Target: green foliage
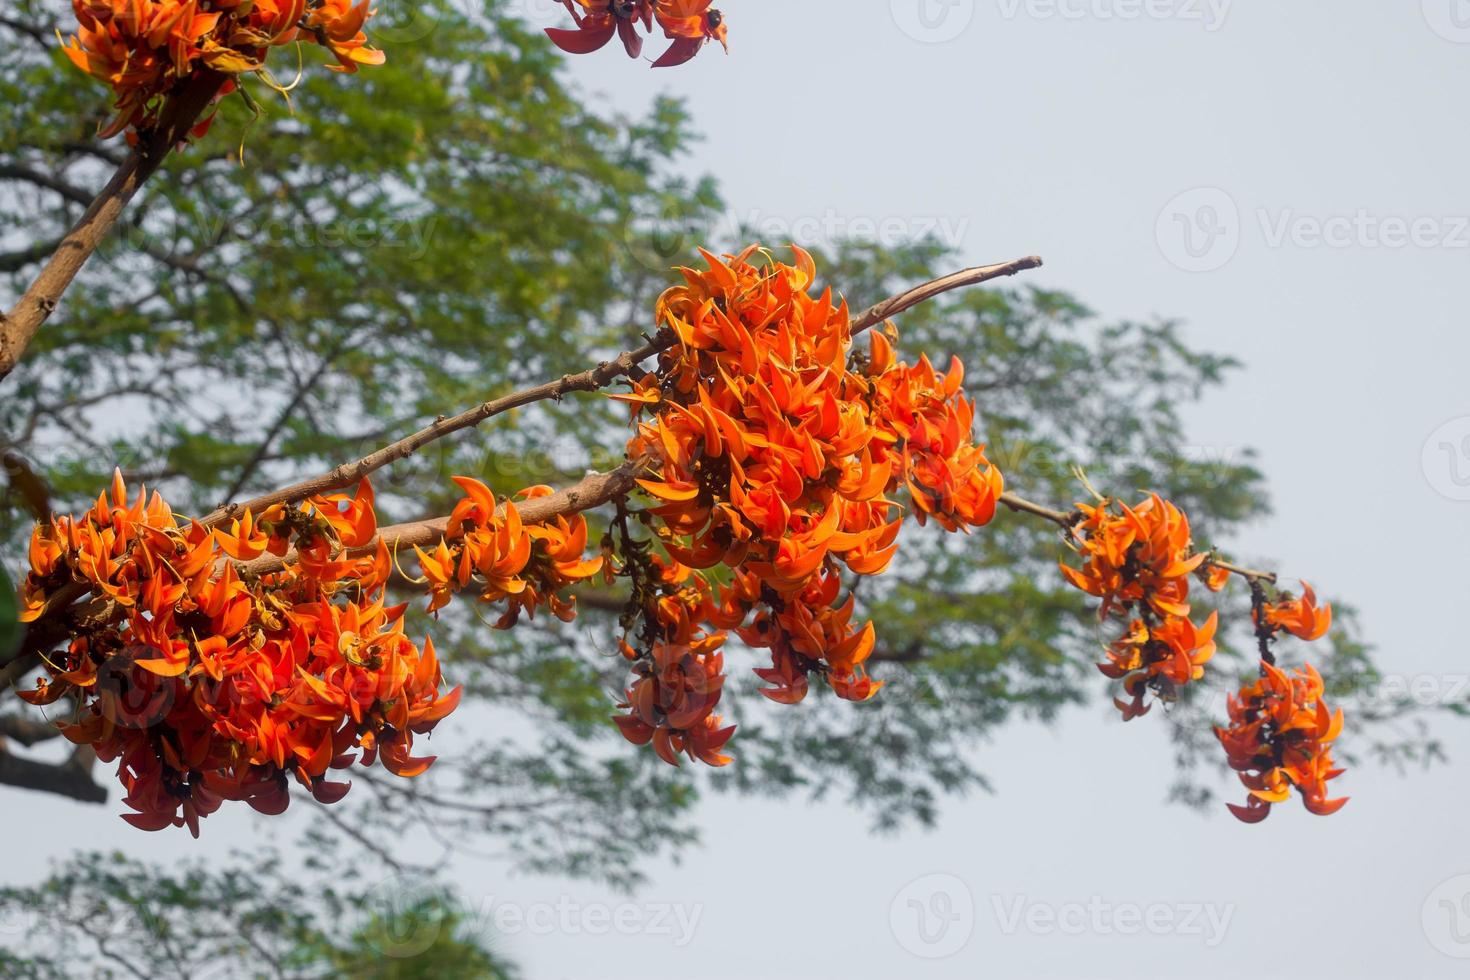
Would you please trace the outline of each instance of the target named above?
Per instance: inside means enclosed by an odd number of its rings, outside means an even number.
[[[473,931],[456,896],[408,878],[390,877],[365,886],[310,878],[297,869],[290,871],[275,858],[256,856],[220,870],[193,862],[168,872],[114,853],[91,852],[71,858],[39,886],[0,888],[0,918],[6,925],[0,959],[3,976],[41,980],[108,980],[125,977],[187,980],[207,976],[316,980],[341,977],[374,980],[432,980],[448,976],[468,980],[512,980],[518,974]]]

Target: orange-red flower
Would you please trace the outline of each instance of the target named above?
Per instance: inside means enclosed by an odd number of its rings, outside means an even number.
[[[1261,678],[1228,699],[1229,727],[1215,729],[1231,765],[1251,794],[1245,806],[1228,805],[1232,813],[1247,824],[1265,820],[1272,805],[1289,799],[1294,788],[1300,795],[1308,812],[1327,816],[1342,808],[1348,798],[1327,799],[1327,782],[1344,772],[1334,766],[1329,748],[1343,727],[1343,711],[1332,711],[1325,702],[1322,678],[1310,665],[1289,675],[1269,664],[1263,664]]]
[[[649,475],[639,483],[650,496],[662,546],[673,559],[699,572],[722,564],[734,570],[730,581],[720,587],[713,625],[738,630],[746,643],[771,650],[772,665],[759,671],[767,697],[790,704],[806,696],[808,674],[816,670],[844,699],[867,700],[882,686],[867,676],[864,663],[874,644],[872,623],[853,622],[854,600],[841,598],[841,566],[861,576],[879,574],[894,560],[901,521],[899,490],[922,522],[932,518],[950,531],[983,525],[993,517],[1003,481],[973,437],[974,409],[960,390],[963,373],[957,362],[942,376],[923,358],[914,366],[898,362],[886,337],[875,336],[870,356],[850,362],[852,339],[847,307],[826,291],[814,296],[815,266],[808,254],[796,248],[794,264],[775,262],[753,247],[723,259],[704,252],[707,270],[681,269],[684,283],[665,292],[658,305],[659,320],[679,341],[661,357],[659,369],[621,397],[641,421],[628,456],[648,462]]]
[[[1264,605],[1263,611],[1266,624],[1274,630],[1283,630],[1303,640],[1314,641],[1327,634],[1331,626],[1332,612],[1330,604],[1318,606],[1315,592],[1309,584],[1303,582],[1303,595],[1296,598],[1286,592],[1278,601]]]
[[[1166,617],[1151,627],[1140,619],[1132,620],[1127,632],[1107,648],[1108,661],[1098,665],[1102,673],[1112,679],[1122,679],[1124,690],[1132,697],[1130,702],[1113,699],[1126,721],[1145,714],[1152,708],[1144,700],[1149,691],[1165,702],[1175,701],[1184,686],[1203,677],[1205,664],[1213,657],[1216,649],[1214,639],[1218,617],[1213,613],[1200,628],[1186,617]]]
[[[362,26],[371,15],[370,0],[351,6],[349,0],[190,0],[72,0],[78,28],[63,51],[77,67],[111,86],[116,97],[116,115],[99,133],[104,139],[128,129],[145,130],[157,124],[167,98],[183,83],[206,69],[231,77],[220,90],[219,98],[233,90],[233,76],[263,70],[270,48],[298,40],[319,42],[330,49],[339,62],[335,70],[354,72],[359,64],[383,64],[384,54],[367,46]],[[195,135],[202,135],[208,121],[196,128]]]
[[[1170,502],[1154,495],[1135,507],[1104,501],[1096,505],[1077,504],[1083,519],[1075,526],[1076,548],[1085,561],[1081,570],[1062,564],[1062,574],[1077,588],[1103,600],[1099,615],[1106,616],[1116,607],[1142,603],[1161,616],[1188,616],[1188,575],[1206,561],[1206,554],[1191,554],[1191,536],[1188,518]]]
[[[37,618],[50,596],[76,582],[110,601],[102,622],[91,625],[46,664],[49,676],[20,697],[39,705],[70,697],[75,706],[60,724],[67,739],[91,746],[103,762],[117,761],[130,823],[145,830],[187,825],[197,837],[199,820],[228,800],[244,801],[261,812],[278,813],[286,807],[292,778],[325,803],[341,799],[349,784],[329,779],[330,771],[378,761],[399,776],[417,775],[434,760],[412,755],[414,735],[428,732],[459,703],[459,690],[441,694],[441,673],[431,642],[417,647],[402,631],[403,606],[385,607],[381,594],[391,565],[385,548],[353,558],[348,552],[370,543],[377,532],[372,493],[365,482],[355,495],[333,494],[268,509],[259,521],[248,511],[228,529],[212,533],[195,521],[180,522],[160,496],[141,492],[130,504],[120,475],[87,513],[44,522],[33,532],[30,570],[24,586],[26,620]],[[270,550],[283,555],[293,543],[298,550],[282,571],[262,579],[245,581],[236,565]]]
[[[709,583],[686,566],[668,562],[631,544],[621,573],[633,580],[637,621],[624,617],[630,632],[618,645],[635,676],[618,707],[628,713],[613,717],[624,737],[638,746],[652,743],[658,756],[675,766],[681,753],[712,766],[723,766],[732,760],[720,751],[736,730],[715,713],[725,682],[723,653],[726,632],[705,627],[712,606]]]
[[[587,525],[583,516],[559,517],[546,524],[524,524],[512,500],[498,507],[490,488],[470,477],[453,477],[466,494],[449,517],[444,537],[431,554],[415,547],[431,596],[429,611],[434,612],[449,604],[453,594],[475,583],[485,604],[505,601],[507,608],[496,625],[505,630],[516,623],[522,611],[531,616],[543,604],[564,621],[575,617],[575,600],[561,595],[568,586],[592,578],[603,569],[602,557],[586,558]],[[550,487],[538,486],[522,491],[521,497],[535,499],[552,493]]]
[[[547,36],[561,49],[571,54],[584,54],[599,50],[618,35],[629,57],[636,58],[642,53],[643,33],[651,33],[655,22],[674,43],[653,63],[654,67],[670,67],[688,62],[710,41],[714,40],[727,48],[727,24],[721,12],[710,7],[712,0],[562,0],[576,24],[575,29],[546,28]]]
[[[1215,650],[1216,615],[1199,627],[1189,618],[1189,578],[1192,573],[1212,574],[1215,566],[1205,566],[1207,555],[1193,553],[1188,519],[1174,504],[1154,495],[1134,507],[1114,501],[1076,505],[1080,519],[1069,528],[1075,550],[1084,557],[1081,570],[1062,563],[1061,573],[1074,587],[1103,600],[1098,615],[1103,619],[1122,617],[1128,624],[1122,635],[1107,647],[1107,660],[1098,667],[1109,678],[1120,679],[1130,700],[1113,699],[1126,722],[1151,710],[1145,699],[1151,693],[1162,701],[1173,702],[1186,685],[1200,679]],[[1217,583],[1210,577],[1206,582],[1214,589]]]

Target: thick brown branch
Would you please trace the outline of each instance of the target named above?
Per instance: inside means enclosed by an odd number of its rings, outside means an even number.
[[[65,796],[83,802],[102,804],[108,800],[108,790],[94,781],[90,772],[91,756],[76,756],[64,763],[56,764],[45,763],[14,755],[0,748],[0,784],[7,785]]]
[[[27,747],[60,737],[62,731],[52,724],[17,715],[0,715],[0,735]]]
[[[156,171],[173,147],[186,139],[189,130],[217,93],[226,76],[204,70],[173,95],[158,126],[125,159],[62,242],[33,283],[9,314],[0,314],[0,381],[9,375],[84,264],[97,249],[144,182]]]
[[[274,504],[294,502],[319,494],[350,487],[373,472],[406,457],[435,441],[508,411],[540,401],[558,399],[575,392],[596,391],[633,372],[640,363],[672,347],[676,339],[672,331],[663,328],[650,342],[593,368],[487,402],[452,417],[442,417],[427,427],[352,463],[341,465],[329,472],[252,500],[224,505],[203,519],[206,526],[215,526],[249,509],[256,513]],[[853,334],[860,333],[890,317],[950,291],[1017,274],[1041,266],[1042,260],[1034,256],[1003,263],[964,270],[913,288],[870,307],[852,321]]]

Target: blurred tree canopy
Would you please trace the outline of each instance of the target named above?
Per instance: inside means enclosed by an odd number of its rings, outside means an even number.
[[[610,113],[569,85],[558,52],[500,2],[469,15],[446,0],[422,0],[411,13],[386,11],[374,34],[390,52],[388,65],[350,79],[310,71],[287,106],[263,89],[261,119],[230,98],[206,140],[167,161],[37,340],[0,399],[0,443],[8,479],[0,497],[4,565],[15,576],[42,485],[56,511],[76,509],[98,493],[115,465],[194,514],[359,456],[444,414],[614,355],[653,329],[652,302],[698,245],[739,246],[715,239],[722,206],[713,180],[689,174],[683,151],[697,136],[681,103],[662,98],[636,119]],[[442,846],[508,855],[519,867],[633,885],[651,862],[697,840],[689,810],[706,790],[841,797],[884,828],[935,821],[942,796],[985,786],[983,742],[998,725],[1096,701],[1108,688],[1094,667],[1100,639],[1082,598],[1056,575],[1056,528],[1003,515],[974,537],[917,536],[893,572],[858,595],[866,614],[884,625],[872,669],[889,684],[875,701],[855,706],[819,696],[799,711],[773,709],[741,669],[727,692],[727,716],[740,724],[733,766],[697,776],[627,747],[608,718],[625,670],[613,647],[621,596],[590,596],[579,621],[496,634],[461,603],[430,624],[447,672],[471,697],[439,737],[456,743],[427,777],[409,782],[358,771],[359,792],[313,821],[318,838],[358,847],[355,814],[371,811],[375,827],[425,825]],[[1174,322],[1105,322],[1068,295],[1035,287],[954,294],[901,317],[904,349],[963,357],[992,457],[1013,487],[1032,499],[1065,506],[1081,496],[1075,468],[1106,493],[1153,487],[1195,516],[1198,539],[1219,545],[1268,506],[1252,457],[1191,449],[1183,414],[1237,365],[1187,344]],[[120,148],[92,137],[107,100],[56,54],[52,28],[65,23],[63,0],[12,0],[0,25],[0,293],[12,299],[116,163]],[[475,475],[502,494],[616,465],[626,436],[622,410],[595,396],[525,410],[433,447],[374,476],[382,512],[403,521],[446,511],[459,494],[449,475]],[[933,241],[892,248],[837,242],[817,256],[822,276],[858,307],[960,265],[961,259]],[[1214,758],[1206,689],[1168,715],[1181,760],[1176,797],[1208,803],[1216,777],[1193,763]],[[1314,657],[1337,689],[1358,690],[1378,675],[1346,616],[1331,645]],[[1360,735],[1359,747],[1414,760],[1436,749],[1424,733],[1391,726]],[[1218,692],[1249,664],[1243,657],[1215,673]],[[1226,653],[1249,654],[1249,636],[1226,635]],[[13,713],[0,728],[44,737]],[[100,858],[68,873],[102,874]]]
[[[194,863],[164,871],[115,853],[90,852],[70,858],[39,886],[0,888],[0,919],[5,947],[0,949],[0,974],[13,980],[202,980],[227,977],[290,980],[349,977],[371,980],[514,980],[518,973],[488,946],[483,931],[453,894],[407,879],[366,889],[319,880],[306,888],[300,867],[286,867],[278,858],[257,856],[222,870]]]

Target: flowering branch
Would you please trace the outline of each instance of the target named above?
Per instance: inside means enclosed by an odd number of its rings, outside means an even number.
[[[636,371],[639,364],[673,347],[679,338],[666,326],[645,344],[587,370],[485,402],[451,417],[442,417],[421,430],[350,463],[341,464],[331,471],[253,499],[222,506],[201,520],[208,527],[214,527],[249,510],[257,513],[272,505],[298,502],[314,495],[350,487],[377,470],[406,457],[437,440],[514,409],[547,400],[558,400],[570,393],[597,391]],[[949,292],[1037,268],[1043,264],[1039,257],[1029,256],[1007,262],[966,269],[914,287],[870,307],[852,320],[851,333],[857,335],[895,315]]]
[[[885,684],[865,667],[875,650],[875,623],[857,621],[851,576],[879,576],[893,563],[906,517],[953,532],[987,526],[1001,507],[1056,524],[1082,565],[1061,564],[1066,581],[1100,600],[1099,616],[1123,629],[1098,668],[1124,688],[1116,703],[1125,721],[1178,698],[1215,653],[1216,614],[1197,624],[1189,608],[1191,578],[1218,592],[1233,573],[1249,580],[1263,652],[1263,687],[1241,689],[1242,704],[1280,707],[1310,739],[1253,729],[1256,707],[1231,711],[1232,729],[1217,732],[1253,798],[1235,814],[1253,822],[1299,787],[1309,811],[1329,813],[1330,745],[1341,725],[1322,702],[1315,674],[1275,675],[1267,646],[1278,630],[1315,640],[1329,629],[1332,612],[1311,593],[1265,595],[1272,577],[1195,549],[1186,514],[1156,494],[1133,506],[1100,495],[1065,512],[1004,492],[1003,478],[975,438],[976,405],[963,394],[963,363],[901,362],[891,330],[869,333],[867,352],[853,351],[853,335],[947,291],[1039,265],[1034,258],[956,273],[889,298],[854,319],[828,289],[819,291],[812,256],[793,246],[794,264],[773,261],[753,245],[735,255],[712,256],[659,298],[656,337],[611,362],[477,407],[297,489],[211,515],[211,527],[179,518],[158,494],[130,497],[120,474],[85,514],[42,519],[32,537],[20,619],[38,625],[0,682],[12,683],[62,638],[71,643],[45,659],[47,673],[18,697],[40,706],[73,696],[81,707],[63,733],[109,762],[121,758],[129,822],[143,829],[190,828],[229,799],[275,814],[289,803],[291,778],[328,805],[348,790],[328,775],[360,761],[411,778],[433,761],[412,755],[413,736],[426,734],[458,705],[460,690],[445,692],[431,640],[418,646],[403,633],[403,609],[382,600],[403,551],[413,550],[432,614],[467,590],[500,611],[498,630],[543,610],[570,622],[584,583],[628,580],[618,648],[633,675],[613,719],[624,736],[670,763],[729,764],[723,749],[736,730],[716,712],[726,677],[722,648],[732,634],[771,659],[755,671],[769,700],[796,705],[818,681],[847,701],[869,701]],[[611,397],[632,407],[626,464],[559,490],[535,486],[499,503],[489,487],[467,475],[453,478],[465,494],[447,516],[380,528],[368,472],[509,407],[603,386],[627,374],[631,389]],[[121,731],[119,689],[182,706]],[[592,553],[584,511],[616,501],[618,517]],[[352,477],[360,481],[354,493],[331,492]]]
[[[625,496],[635,488],[641,464],[630,462],[606,474],[590,474],[577,483],[552,494],[515,504],[521,520],[527,524],[540,524],[593,509]],[[345,552],[349,558],[371,555],[382,543],[392,552],[435,545],[444,538],[449,520],[448,515],[382,528],[371,542]],[[280,557],[266,554],[237,566],[241,577],[250,580],[277,573],[298,557],[294,550]]]
[[[1062,512],[1030,501],[1006,491],[998,498],[999,503],[1016,512],[1038,517],[1056,524],[1066,532],[1069,539],[1075,538],[1075,528],[1085,517],[1080,511]],[[1210,554],[1203,563],[1205,566],[1238,576],[1255,586],[1260,583],[1276,584],[1279,576],[1275,573],[1252,569],[1221,560]]]

